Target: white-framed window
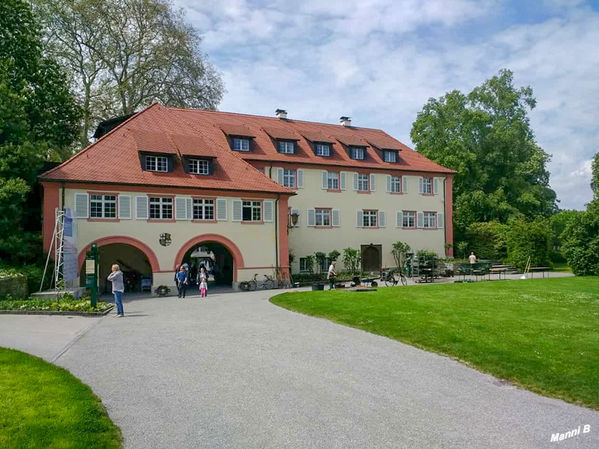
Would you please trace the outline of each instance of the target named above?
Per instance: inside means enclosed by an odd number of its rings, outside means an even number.
[[[351,146],[353,147],[350,147],[350,156],[352,159],[359,160],[364,160],[365,158],[365,149],[362,147]]]
[[[397,152],[395,151],[388,150],[384,150],[383,155],[384,162],[395,163],[397,162]]]
[[[423,215],[423,228],[435,228],[437,227],[436,218],[436,212],[424,212]]]
[[[165,220],[173,219],[173,198],[165,197],[149,197],[149,219]]]
[[[407,228],[415,228],[416,222],[416,212],[414,211],[403,211],[402,214],[402,227]]]
[[[330,144],[328,143],[316,143],[315,146],[315,151],[317,156],[327,157],[330,156]]]
[[[294,154],[295,150],[295,143],[291,141],[287,141],[281,140],[282,141],[278,141],[278,149],[279,153],[288,154]]]
[[[368,174],[358,174],[357,177],[357,190],[360,191],[369,191],[369,178]]]
[[[320,260],[320,273],[323,273],[328,272],[328,269],[331,262],[330,258],[326,257],[325,258]]]
[[[246,152],[250,151],[250,138],[234,137],[231,139],[232,145],[232,149],[236,151],[242,151]]]
[[[327,209],[317,208],[315,210],[315,226],[331,226],[331,209]]]
[[[243,201],[242,206],[242,221],[246,221],[250,222],[261,221],[262,219],[261,208],[262,204],[261,201]]]
[[[203,159],[198,159],[192,158],[194,159],[189,159],[188,164],[188,169],[189,173],[193,174],[204,175],[208,175],[210,172],[210,161]]]
[[[362,226],[365,227],[377,227],[377,221],[378,211],[374,210],[363,210],[363,214],[362,215],[363,221]]]
[[[283,186],[291,188],[295,188],[297,186],[296,183],[296,170],[292,169],[283,169]]]
[[[307,258],[303,257],[299,258],[300,272],[307,272],[309,271],[308,267]]]
[[[426,177],[422,179],[422,194],[429,194],[429,195],[433,193],[432,186],[433,186],[433,182],[432,178]]]
[[[168,157],[164,156],[160,156],[146,155],[145,158],[145,170],[149,171],[160,172],[168,172]]]
[[[390,179],[390,192],[395,193],[400,193],[401,191],[401,177],[397,176],[391,176]]]
[[[215,217],[214,212],[214,199],[207,199],[193,198],[193,220],[214,220]]]
[[[330,190],[338,190],[340,189],[339,182],[339,173],[337,172],[328,172],[327,175],[327,188]]]
[[[94,194],[90,194],[90,218],[116,218],[116,195]]]

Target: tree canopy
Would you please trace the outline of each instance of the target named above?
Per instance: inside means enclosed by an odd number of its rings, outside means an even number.
[[[591,188],[593,192],[594,199],[599,199],[599,152],[595,154],[595,155],[592,161],[592,167]]]
[[[510,217],[534,218],[548,216],[556,210],[556,194],[549,186],[549,174],[546,167],[550,157],[535,141],[528,114],[536,102],[530,87],[516,88],[513,83],[513,73],[508,70],[501,70],[498,74],[467,94],[454,90],[437,99],[431,98],[419,113],[410,133],[417,151],[440,164],[457,171],[454,180],[455,204],[455,221],[458,240],[463,237],[469,225],[475,222],[495,221],[505,224]]]
[[[68,89],[67,77],[55,60],[44,55],[42,41],[38,31],[39,27],[28,3],[21,0],[3,0],[0,4],[0,258],[20,262],[35,259],[41,255],[41,246],[32,250],[31,246],[39,242],[39,232],[28,233],[24,223],[31,210],[25,203],[44,161],[59,160],[71,154],[73,140],[77,137],[79,114],[74,98]],[[35,198],[33,209],[39,211],[39,199]]]
[[[215,109],[222,97],[224,91],[221,77],[200,50],[201,39],[197,31],[185,22],[182,10],[174,10],[169,0],[34,0],[35,8],[43,22],[50,53],[72,73],[72,85],[84,114],[80,137],[81,146],[87,145],[91,127],[96,123],[105,118],[130,114],[156,101],[173,106]]]

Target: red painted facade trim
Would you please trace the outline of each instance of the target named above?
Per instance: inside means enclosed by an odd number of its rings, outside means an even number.
[[[288,196],[282,196],[279,201],[278,210],[279,217],[278,221],[279,255],[279,268],[281,272],[281,276],[285,279],[290,279],[289,260],[288,219],[289,221],[288,207]]]
[[[446,249],[446,257],[454,257],[454,250],[453,246],[454,242],[453,227],[453,176],[447,176],[445,179],[445,235],[446,244],[452,245]]]
[[[92,242],[80,251],[78,258],[79,269],[81,270],[85,259],[86,252],[90,250],[92,243],[94,243],[99,247],[100,247],[112,244],[126,244],[134,247],[143,252],[147,258],[152,269],[152,273],[160,272],[160,268],[158,259],[152,249],[144,243],[134,238],[126,236],[111,236],[100,238]]]
[[[238,247],[232,241],[225,237],[217,234],[202,234],[187,241],[178,252],[174,262],[173,270],[175,270],[182,260],[186,252],[199,244],[207,242],[215,242],[224,246],[232,255],[234,264],[233,275],[233,281],[237,283],[238,275],[238,270],[243,269],[245,265],[244,263],[242,254]]]
[[[43,250],[47,253],[50,247],[54,230],[55,214],[55,210],[60,207],[60,198],[59,193],[60,189],[60,185],[56,183],[52,183],[42,182],[43,189],[44,193],[43,198],[43,213],[42,222],[43,244]]]

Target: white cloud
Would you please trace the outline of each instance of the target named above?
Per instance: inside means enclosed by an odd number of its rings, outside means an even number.
[[[532,85],[539,105],[530,115],[538,142],[553,158],[550,165],[552,187],[557,191],[562,207],[582,208],[591,196],[587,177],[573,174],[599,149],[599,133],[596,120],[599,115],[599,84],[595,82],[599,61],[599,14],[583,4],[552,0],[547,11],[562,11],[539,23],[501,25],[494,34],[472,37],[462,34],[469,24],[484,24],[501,13],[504,4],[493,1],[447,0],[421,1],[363,0],[287,2],[283,0],[271,0],[265,6],[243,0],[204,1],[178,0],[188,11],[188,18],[204,34],[204,49],[224,76],[228,92],[219,108],[225,110],[270,115],[279,107],[286,108],[292,118],[335,123],[340,115],[351,115],[357,125],[381,128],[408,144],[412,122],[429,97],[437,97],[452,89],[468,91],[505,67],[514,71],[516,85]]]

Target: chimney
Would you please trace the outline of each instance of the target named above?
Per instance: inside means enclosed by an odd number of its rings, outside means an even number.
[[[347,127],[351,127],[351,118],[346,116],[341,116],[340,118],[340,122],[342,126]]]
[[[282,109],[276,109],[275,113],[277,118],[282,119],[287,119],[287,111]]]

